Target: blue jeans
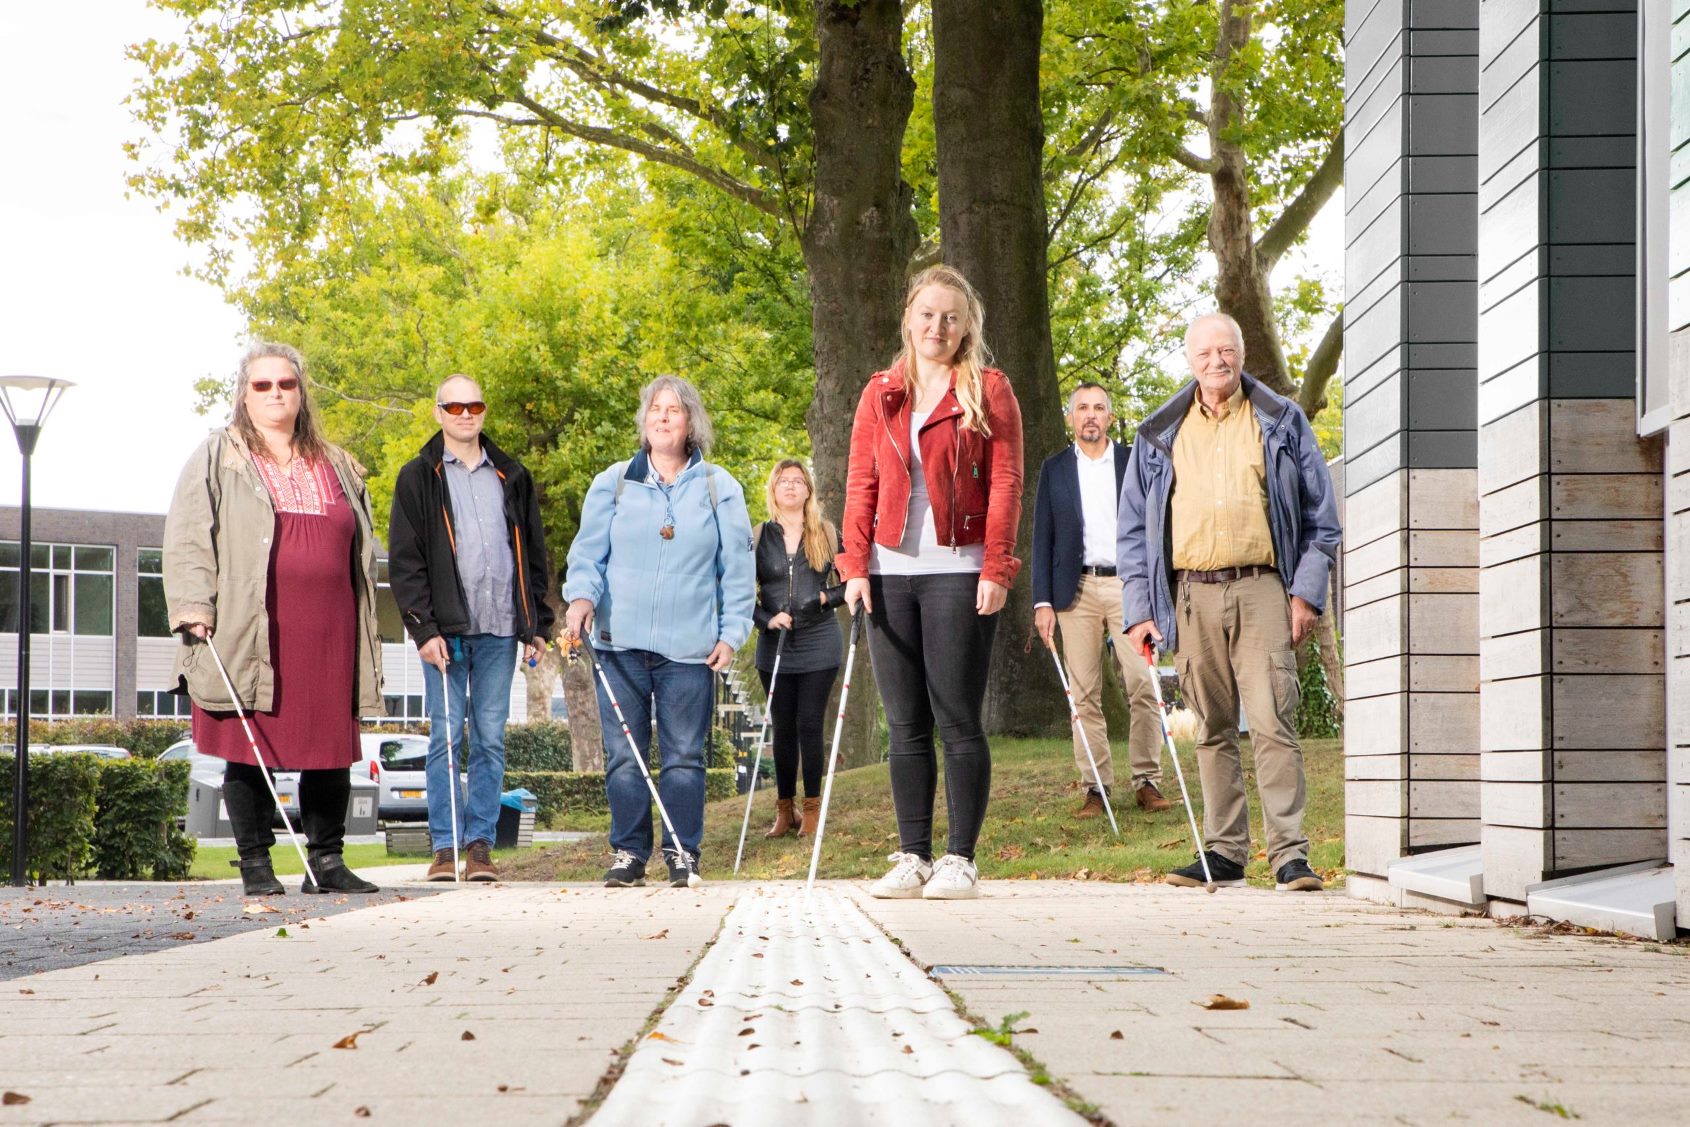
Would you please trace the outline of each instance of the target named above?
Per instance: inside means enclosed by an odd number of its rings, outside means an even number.
[[[456,770],[468,773],[467,788],[460,786],[457,807],[461,845],[476,841],[495,842],[505,763],[504,736],[519,641],[514,637],[479,634],[459,636],[446,640],[451,658],[445,675],[452,723],[452,754]],[[430,744],[426,764],[429,828],[434,850],[452,847],[452,798],[448,788],[447,744],[441,671],[425,662],[423,666],[426,707],[430,721]],[[464,737],[466,721],[468,728],[468,757]]]
[[[649,763],[653,696],[656,703],[656,722],[662,764],[657,780],[662,802],[683,848],[696,856],[700,845],[706,789],[705,756],[714,674],[706,664],[674,661],[645,650],[598,650],[595,655],[610,683],[640,757]],[[639,766],[602,683],[596,687],[606,750],[606,789],[611,812],[610,846],[646,860],[652,853],[652,801]],[[666,850],[674,845],[665,827],[661,843]]]

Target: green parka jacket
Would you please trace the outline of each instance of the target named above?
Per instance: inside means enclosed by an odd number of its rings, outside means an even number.
[[[274,673],[266,595],[276,516],[272,500],[252,461],[248,447],[232,427],[213,432],[191,456],[181,474],[164,526],[163,566],[168,619],[183,641],[174,661],[178,689],[206,710],[229,711],[235,709],[206,646],[184,631],[191,624],[209,625],[243,708],[264,713],[273,709]],[[348,453],[331,445],[330,461],[346,497],[351,499],[356,525],[348,578],[354,585],[358,614],[354,696],[360,716],[382,715],[381,644],[377,628],[375,542],[370,502],[361,467]]]

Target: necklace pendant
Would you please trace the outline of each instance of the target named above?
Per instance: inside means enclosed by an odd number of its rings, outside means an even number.
[[[675,534],[674,524],[666,523],[659,530],[660,537],[665,541],[672,540]]]

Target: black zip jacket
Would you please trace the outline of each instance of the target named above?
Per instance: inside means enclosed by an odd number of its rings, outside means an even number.
[[[470,627],[469,611],[457,567],[455,522],[451,512],[450,494],[442,475],[444,440],[439,432],[398,472],[388,534],[389,582],[407,631],[418,647],[437,636],[466,634]],[[556,615],[543,599],[549,584],[549,562],[537,499],[530,473],[482,435],[481,445],[504,486],[504,511],[514,558],[512,595],[517,636],[525,642],[548,638]]]
[[[753,617],[756,628],[767,630],[770,619],[783,612],[792,614],[794,630],[831,618],[842,602],[844,587],[839,581],[831,559],[823,572],[813,569],[802,549],[789,558],[785,549],[784,532],[777,521],[766,521],[761,527],[756,550],[756,570],[758,585],[758,597]],[[826,606],[822,604],[820,594],[825,591],[827,598]]]

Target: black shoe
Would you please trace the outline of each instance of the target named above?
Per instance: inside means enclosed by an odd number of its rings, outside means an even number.
[[[696,876],[701,884],[703,879],[698,876],[700,869],[698,856],[680,848],[664,850],[669,875],[669,882],[672,887],[689,887]]]
[[[240,869],[244,896],[285,895],[285,888],[275,876],[270,858],[265,857],[247,860],[230,861],[230,866]]]
[[[378,886],[359,877],[345,865],[339,854],[315,859],[310,864],[317,879],[315,883],[308,874],[302,883],[301,892],[307,894],[339,892],[366,894],[379,891]]]
[[[1211,850],[1206,850],[1204,854],[1208,862],[1209,874],[1217,887],[1244,887],[1246,883],[1244,877],[1244,867]],[[1167,884],[1185,887],[1200,887],[1205,885],[1206,881],[1202,860],[1198,860],[1189,865],[1171,872],[1164,878]]]
[[[1296,858],[1282,865],[1276,872],[1276,891],[1310,891],[1316,892],[1324,890],[1324,882],[1312,869],[1304,858]]]
[[[645,885],[646,862],[625,850],[618,850],[614,853],[612,865],[605,874],[604,881],[605,887],[641,887]]]

